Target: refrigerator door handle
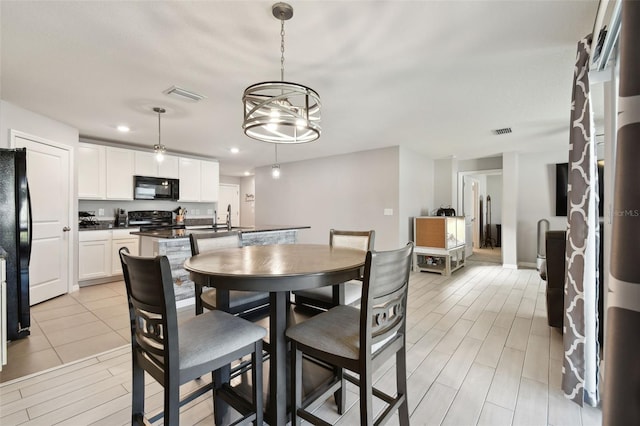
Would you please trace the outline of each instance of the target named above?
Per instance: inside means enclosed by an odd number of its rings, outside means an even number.
[[[32,218],[31,197],[28,182],[27,185],[27,194],[28,216],[28,255],[27,257],[29,265],[30,263],[32,247],[32,236],[33,234],[32,225],[33,227]]]

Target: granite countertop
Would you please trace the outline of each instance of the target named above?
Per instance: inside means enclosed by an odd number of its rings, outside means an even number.
[[[165,239],[188,238],[191,233],[215,232],[220,233],[229,233],[225,226],[216,230],[211,227],[208,228],[194,229],[172,229],[149,231],[131,232],[132,235],[144,236]],[[309,229],[311,226],[295,226],[273,225],[261,225],[263,226],[247,227],[234,227],[230,232],[253,233],[260,232],[279,231],[290,230]]]
[[[85,227],[79,227],[79,231],[105,230],[126,229],[139,229],[141,225],[116,226],[114,220],[98,220],[96,225]],[[186,219],[184,224],[187,226],[210,226],[212,222],[212,218],[193,218],[191,219]]]

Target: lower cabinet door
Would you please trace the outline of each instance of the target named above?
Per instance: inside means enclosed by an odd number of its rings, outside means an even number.
[[[111,275],[111,240],[98,240],[96,241],[85,241],[79,243],[79,281],[84,280],[107,277]]]
[[[122,269],[120,260],[119,253],[120,248],[125,247],[129,248],[129,253],[133,255],[139,255],[139,240],[137,236],[135,238],[112,240],[112,252],[111,254],[112,262],[110,275],[122,275]]]

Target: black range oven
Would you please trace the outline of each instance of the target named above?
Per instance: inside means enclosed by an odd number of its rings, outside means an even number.
[[[167,229],[183,229],[185,228],[184,224],[176,225],[173,220],[173,213],[170,211],[144,210],[146,211],[128,211],[128,220],[129,226],[140,226],[140,231],[145,231]]]

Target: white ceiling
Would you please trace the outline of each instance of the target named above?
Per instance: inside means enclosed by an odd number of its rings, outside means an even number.
[[[285,79],[312,87],[320,94],[323,104],[322,135],[317,142],[278,149],[280,163],[396,145],[400,145],[435,159],[456,156],[461,159],[496,155],[506,151],[539,151],[567,145],[573,67],[577,42],[592,30],[598,1],[297,1],[291,1],[295,17],[286,23]],[[157,143],[157,116],[151,109],[157,105],[168,109],[162,120],[162,142],[171,150],[219,158],[222,174],[235,175],[274,162],[273,146],[247,138],[242,131],[242,91],[251,83],[280,79],[280,22],[271,16],[272,1],[19,1],[2,1],[1,6],[1,97],[6,101],[71,125],[83,136],[144,146]],[[161,93],[174,84],[208,97],[199,103],[186,102]],[[495,136],[491,129],[513,127],[512,135]],[[123,135],[114,128],[124,122],[133,130]],[[231,146],[241,149],[236,156],[229,152]]]

